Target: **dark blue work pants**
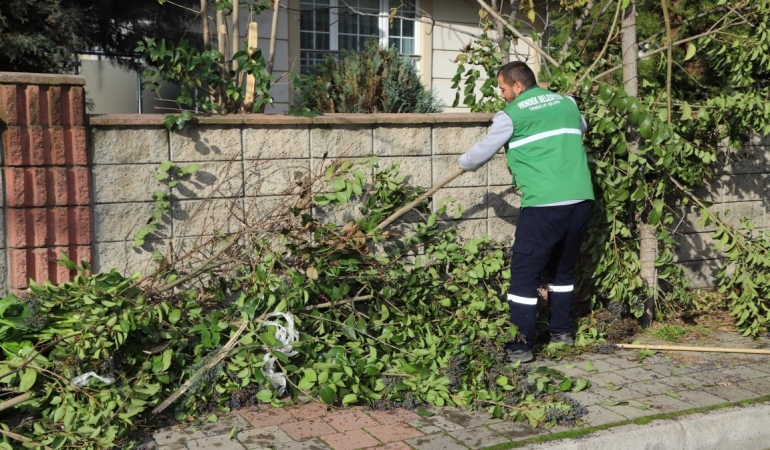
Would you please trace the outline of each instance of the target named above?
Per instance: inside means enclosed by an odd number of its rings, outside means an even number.
[[[546,268],[554,277],[553,285],[549,288],[549,327],[552,334],[568,332],[573,328],[570,313],[573,295],[574,270],[591,207],[590,200],[574,204],[558,206],[528,207],[522,209],[517,224],[514,243],[511,249],[511,277],[508,298],[511,322],[516,325],[525,342],[517,341],[508,346],[513,349],[530,349],[535,330],[537,301],[537,291],[541,283],[541,275]]]

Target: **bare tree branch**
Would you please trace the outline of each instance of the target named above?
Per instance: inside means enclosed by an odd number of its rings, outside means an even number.
[[[582,27],[583,23],[590,13],[596,4],[595,0],[588,0],[582,13],[576,20],[570,34],[561,49],[560,53],[559,62],[562,62],[578,30]]]
[[[559,68],[560,64],[544,51],[536,44],[504,20],[501,16],[482,0],[477,0],[477,3],[494,18],[498,20],[502,20],[505,24],[505,25],[514,35],[525,43],[537,53],[544,58],[550,63]]]
[[[673,57],[673,36],[670,19],[667,0],[661,0],[661,5],[663,10],[665,25],[667,36],[667,74],[666,81],[667,103],[668,116],[667,121],[668,125],[672,125],[672,79]]]
[[[596,66],[602,58],[608,47],[610,41],[614,39],[613,32],[617,24],[617,20],[619,16],[620,11],[622,2],[618,0],[615,14],[613,20],[612,24],[609,29],[609,34],[600,53],[591,65],[577,82],[575,86],[580,86],[582,82],[591,72]]]

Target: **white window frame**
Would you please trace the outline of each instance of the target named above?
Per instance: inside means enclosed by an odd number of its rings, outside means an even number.
[[[333,52],[339,51],[339,11],[344,5],[338,0],[330,0],[330,12],[329,47],[328,51]],[[378,26],[380,35],[379,39],[381,46],[388,48],[389,37],[388,33],[389,27],[388,16],[390,11],[389,4],[389,0],[379,0],[379,19]],[[419,50],[421,49],[421,31],[420,22],[415,19],[415,25],[414,48],[417,53],[404,56],[420,56]],[[413,0],[415,4],[415,18],[419,18],[420,4],[420,0]],[[301,52],[307,49],[300,49]]]

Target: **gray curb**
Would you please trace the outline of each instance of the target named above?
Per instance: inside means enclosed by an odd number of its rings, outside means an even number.
[[[754,405],[747,407],[734,407],[672,419],[657,420],[645,425],[626,425],[600,431],[581,438],[565,439],[522,447],[523,449],[538,450],[556,449],[563,450],[616,450],[620,448],[627,450],[675,449],[690,450],[770,450],[770,405]]]

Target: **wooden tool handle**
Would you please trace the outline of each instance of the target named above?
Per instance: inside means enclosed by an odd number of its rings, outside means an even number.
[[[617,344],[617,347],[624,349],[643,349],[667,351],[688,351],[703,352],[726,353],[767,354],[765,355],[770,355],[770,350],[766,349],[753,349],[731,348],[705,347],[678,346],[660,345],[623,344],[622,344]]]
[[[409,211],[432,195],[438,190],[466,171],[458,167],[454,172],[443,179],[437,184],[413,201],[398,210],[378,225],[376,228],[382,230],[404,214]]]

